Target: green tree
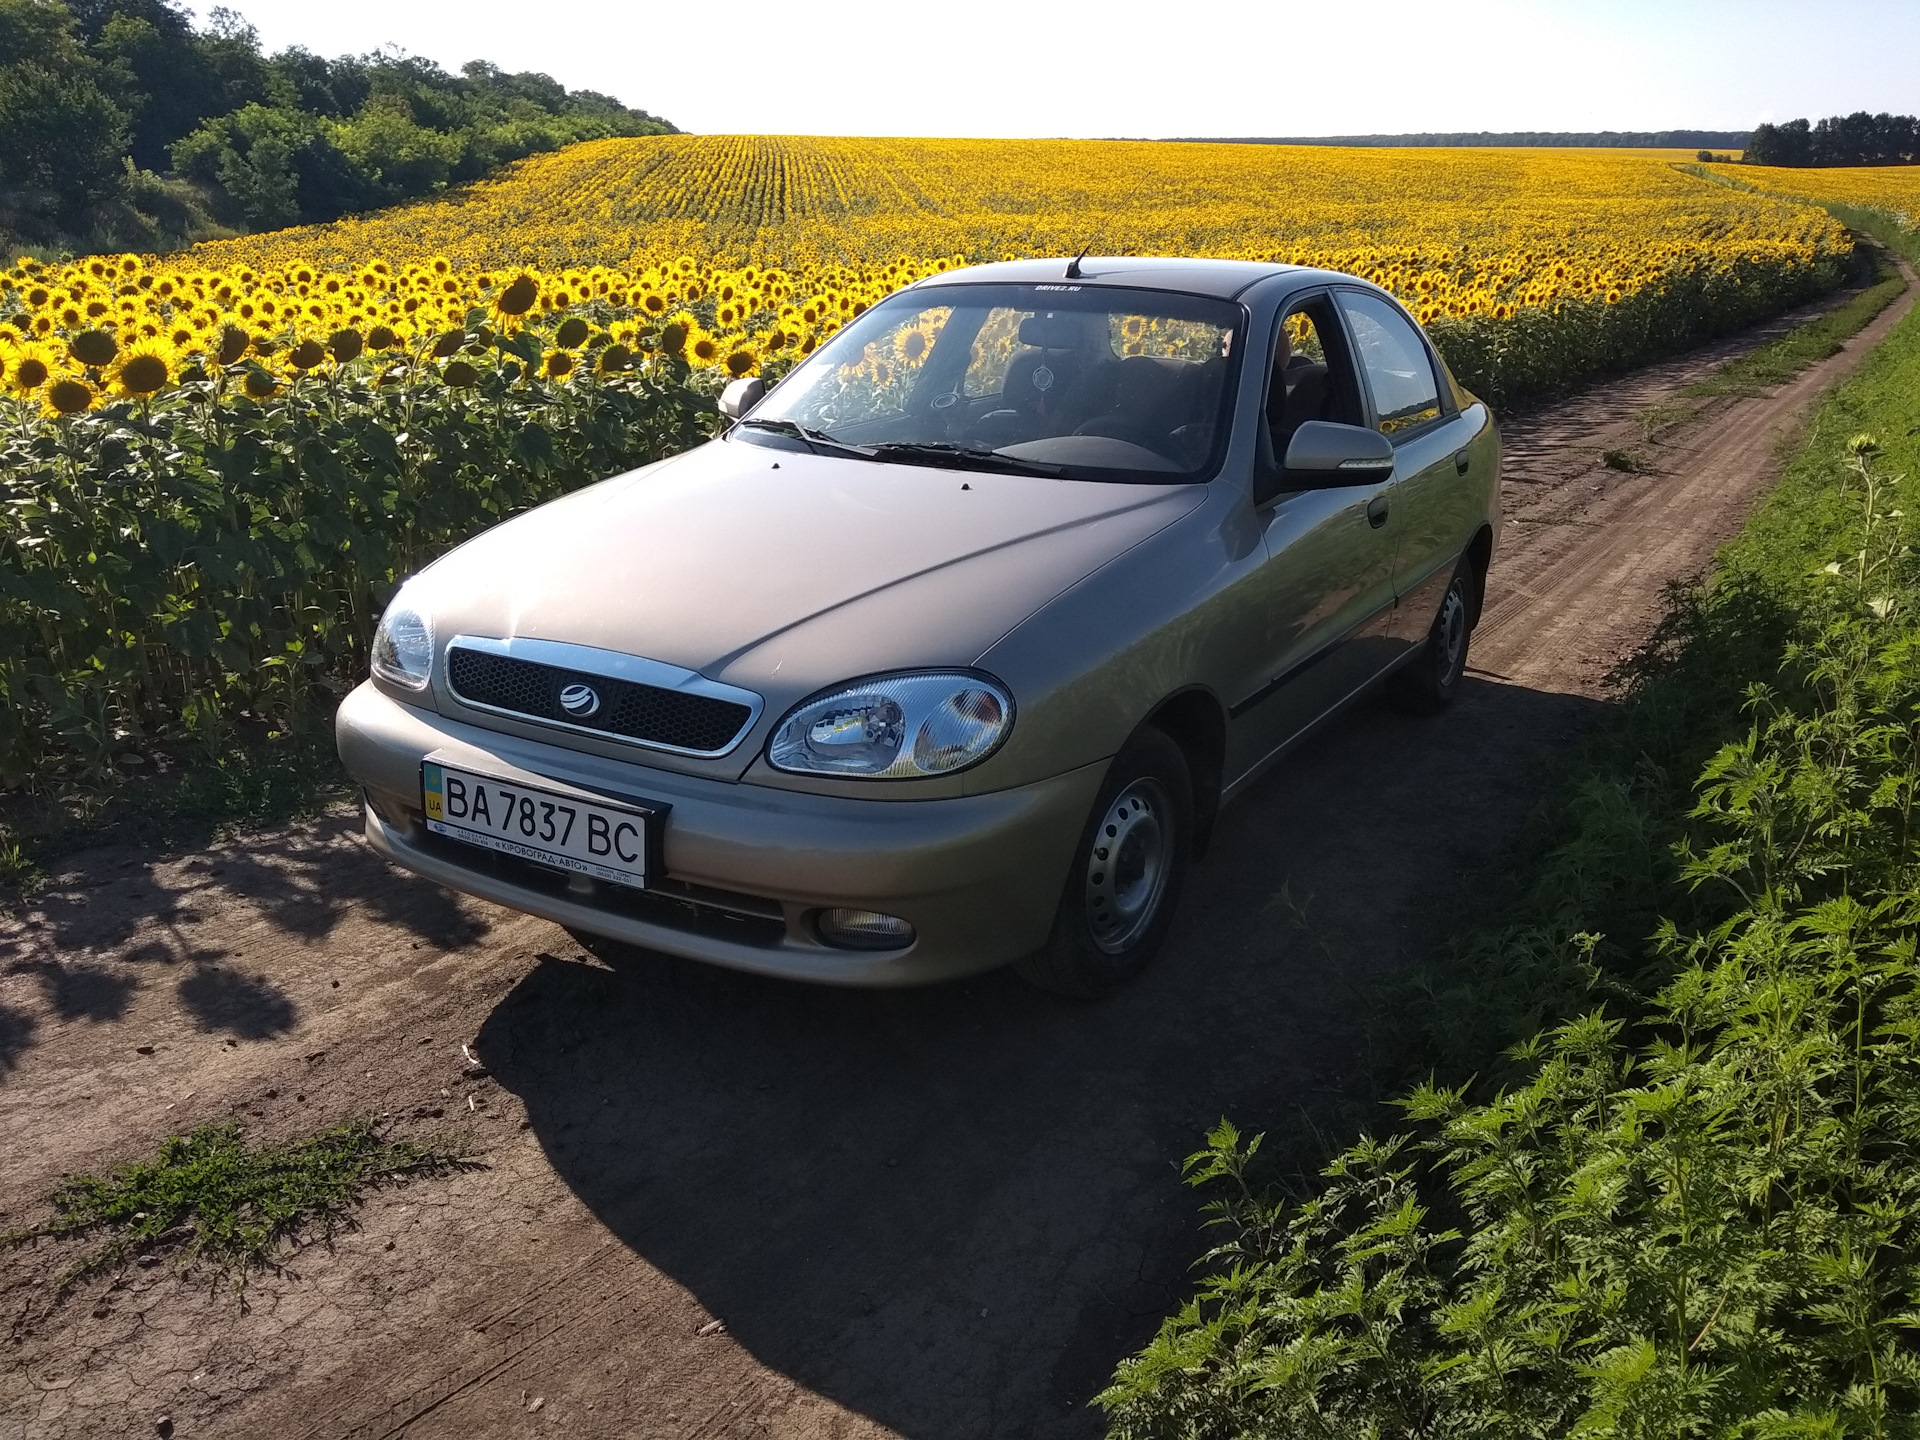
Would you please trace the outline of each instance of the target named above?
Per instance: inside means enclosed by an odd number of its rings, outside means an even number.
[[[231,114],[207,123],[171,147],[173,164],[180,173],[223,188],[253,227],[263,229],[283,228],[300,220],[295,155],[309,137],[309,122],[299,113],[251,104]]]
[[[390,202],[431,192],[444,186],[451,178],[463,151],[460,136],[441,132],[416,123],[405,100],[397,95],[375,95],[351,121],[331,127],[336,146],[378,189],[383,199]]]
[[[115,193],[123,181],[127,118],[102,89],[98,67],[76,40],[71,13],[53,0],[0,0],[0,186],[9,192],[7,208],[17,213],[42,214],[50,210],[68,225],[83,222],[89,205]]]

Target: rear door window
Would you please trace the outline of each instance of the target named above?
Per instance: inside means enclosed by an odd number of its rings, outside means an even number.
[[[1339,299],[1375,409],[1377,424],[1382,433],[1396,437],[1424,426],[1439,418],[1442,412],[1438,382],[1429,353],[1411,322],[1392,305],[1374,294],[1342,290]]]

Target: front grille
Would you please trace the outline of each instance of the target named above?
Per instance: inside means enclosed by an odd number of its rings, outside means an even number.
[[[750,721],[754,711],[745,704],[705,695],[683,692],[456,646],[448,650],[448,679],[456,696],[467,703],[673,749],[704,753],[724,751]],[[600,708],[585,719],[569,714],[559,703],[563,688],[578,683],[588,684],[601,696]]]

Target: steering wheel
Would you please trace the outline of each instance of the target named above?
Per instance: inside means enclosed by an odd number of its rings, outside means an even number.
[[[1175,458],[1167,454],[1169,436],[1162,432],[1152,430],[1130,417],[1110,413],[1094,417],[1077,427],[1073,434],[1097,436],[1120,439],[1167,458]]]

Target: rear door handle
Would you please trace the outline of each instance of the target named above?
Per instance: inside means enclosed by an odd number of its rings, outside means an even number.
[[[1374,497],[1367,505],[1366,513],[1370,526],[1377,529],[1384,525],[1388,518],[1389,508],[1388,495],[1382,494]]]
[[[1464,449],[1456,453],[1454,461],[1457,474],[1464,475],[1468,472],[1471,464],[1471,458],[1469,452]]]

